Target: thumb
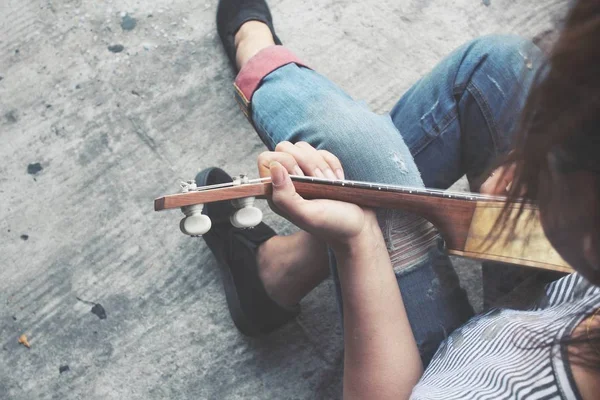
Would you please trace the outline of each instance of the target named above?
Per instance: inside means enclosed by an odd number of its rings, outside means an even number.
[[[282,211],[293,219],[300,213],[304,200],[298,195],[289,175],[286,169],[278,162],[275,161],[270,163],[269,167],[271,175],[272,185],[273,189],[272,198],[273,203]]]
[[[280,198],[292,197],[295,193],[295,188],[287,171],[283,166],[283,165],[276,161],[272,161],[269,166],[271,177],[273,189],[273,196]]]

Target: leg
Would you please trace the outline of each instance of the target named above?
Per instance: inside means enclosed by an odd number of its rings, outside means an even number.
[[[473,191],[477,191],[487,172],[496,157],[510,150],[513,133],[536,71],[540,67],[543,57],[541,51],[529,41],[515,36],[487,36],[473,41],[461,47],[435,67],[433,71],[416,83],[398,102],[391,113],[394,123],[403,136],[413,155],[426,187],[446,189],[466,173]],[[542,283],[557,279],[556,274],[549,274],[497,263],[483,263],[484,307],[488,307],[507,294],[524,280],[534,280]]]
[[[532,78],[541,58],[540,51],[530,42],[515,36],[487,36],[473,41],[459,48],[435,67],[432,71],[413,86],[399,101],[391,112],[392,119],[410,150],[426,187],[446,189],[466,173],[473,187],[477,189],[481,177],[496,157],[510,149],[511,137],[518,114],[526,98]],[[506,272],[505,268],[485,268],[485,271],[497,277],[496,271]],[[267,146],[273,147],[276,142],[266,137]],[[510,281],[503,286],[513,287]]]
[[[258,248],[257,255],[258,273],[269,296],[279,304],[286,307],[298,304],[303,297],[329,276],[329,265],[326,246],[307,232],[300,231],[288,236],[276,236],[265,242]],[[239,69],[261,50],[275,44],[270,30],[264,23],[252,20],[243,24],[235,35],[236,63]]]
[[[327,149],[340,157],[348,178],[352,179],[413,186],[423,186],[418,170],[408,149],[389,117],[374,114],[363,105],[354,101],[336,86],[315,72],[292,63],[258,76],[260,86],[255,82],[252,90],[245,90],[242,86],[250,80],[248,76],[268,63],[272,53],[284,49],[268,48],[247,63],[238,77],[238,93],[259,134],[268,147],[272,149],[280,142],[286,140],[293,142],[304,140],[319,148]],[[472,310],[451,266],[448,259],[436,245],[438,236],[429,223],[419,218],[402,213],[394,213],[392,218],[383,218],[387,223],[382,228],[389,238],[394,234],[405,237],[405,248],[399,245],[392,250],[392,258],[397,275],[404,282],[402,290],[403,298],[412,305],[406,307],[425,362],[429,359],[446,333],[458,327],[472,315]]]
[[[426,187],[446,189],[466,173],[473,190],[477,190],[480,179],[498,156],[510,150],[513,132],[536,71],[542,60],[542,53],[532,42],[516,36],[486,36],[470,42],[456,50],[436,66],[432,71],[413,86],[400,100],[392,110],[391,115],[395,125],[402,134],[414,157]]]
[[[350,155],[342,160],[346,166],[348,176],[355,179],[406,184],[414,170],[414,165],[405,162],[406,146],[394,136],[397,132],[389,129],[389,121],[382,120],[351,99],[329,82],[313,72],[292,64],[267,75],[253,98],[252,116],[257,130],[267,145],[272,149],[280,140],[306,140],[316,146],[325,148],[339,155]],[[452,270],[448,269],[448,259],[432,246],[424,259],[414,265],[419,267],[398,272],[399,281],[411,321],[419,321],[412,326],[424,354],[432,352],[445,334],[470,315],[470,308]],[[477,136],[469,141],[461,137],[461,130],[472,133],[479,122],[468,114],[477,112],[477,107],[469,107],[468,101],[460,101],[461,116],[441,116],[441,123],[434,125],[436,106],[453,106],[458,93],[456,85],[447,85],[448,91],[438,82],[437,98],[432,109],[423,82],[435,80],[435,76],[458,76],[447,69],[462,69],[463,74],[474,75],[473,69],[485,64],[489,52],[470,52],[470,57],[465,57],[469,51],[463,50],[456,53],[440,65],[436,70],[407,93],[403,100],[411,98],[411,104],[428,109],[429,115],[418,115],[421,121],[437,128],[438,137],[423,138],[426,129],[401,128],[416,157],[426,147],[429,153],[444,139],[442,147],[448,146],[460,152],[451,152],[435,159],[444,159],[444,164],[430,170],[447,172],[443,178],[436,177],[438,183],[430,183],[430,186],[445,187],[465,173],[455,159],[460,155],[461,141],[466,141],[471,148],[476,148]],[[378,152],[360,151],[366,137],[371,142],[383,142],[380,148],[384,156],[389,149],[400,150],[388,154],[389,158],[382,157]],[[392,116],[403,115],[405,121],[419,121],[402,108],[402,99]],[[368,172],[370,166],[364,163],[355,169],[356,160],[378,160],[384,163]],[[497,79],[487,76],[505,96],[508,86],[503,93]],[[509,42],[507,48],[515,54],[515,44]],[[499,61],[507,62],[506,54],[502,54]],[[450,122],[463,122],[450,129]],[[472,178],[476,171],[474,166],[468,176]],[[419,108],[415,106],[413,112],[419,113]],[[423,291],[429,295],[423,300]],[[374,138],[372,132],[380,132]],[[393,176],[385,176],[389,170]],[[448,94],[445,99],[439,94]],[[478,159],[487,161],[487,156]],[[514,79],[518,86],[520,79]],[[306,91],[307,83],[311,88]]]
[[[280,305],[286,307],[297,305],[299,301],[329,276],[329,262],[327,256],[327,247],[319,240],[307,232],[301,230],[289,236],[276,236],[266,241],[257,250],[257,261],[259,276],[269,296]]]

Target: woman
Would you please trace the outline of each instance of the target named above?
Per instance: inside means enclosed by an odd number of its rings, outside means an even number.
[[[228,223],[231,205],[215,203],[204,207],[214,226],[204,238],[221,265],[229,308],[236,326],[248,336],[270,332],[297,315],[299,301],[328,275],[331,260],[341,293],[345,344],[344,395],[349,398],[595,398],[600,388],[600,288],[600,199],[600,166],[597,155],[600,150],[600,79],[596,71],[600,61],[600,1],[580,1],[573,6],[562,34],[548,62],[534,45],[517,37],[499,36],[480,38],[456,50],[405,93],[388,116],[377,116],[310,68],[279,44],[267,5],[261,0],[220,0],[216,23],[227,54],[239,73],[234,87],[243,111],[271,151],[261,154],[258,161],[260,175],[273,177],[273,209],[303,229],[288,237],[277,236],[265,223],[252,230],[237,230]],[[438,233],[428,222],[406,213],[370,210],[350,204],[326,200],[303,200],[295,191],[289,173],[445,189],[466,173],[474,190],[507,195],[512,200],[521,195],[539,204],[544,229],[556,249],[578,272],[548,285],[539,300],[526,310],[495,309],[475,317],[446,255],[440,250]],[[232,180],[225,172],[213,167],[196,176],[198,186]],[[477,184],[494,166],[499,168],[481,185]]]

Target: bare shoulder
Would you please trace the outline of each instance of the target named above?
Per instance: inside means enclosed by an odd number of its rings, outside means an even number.
[[[583,344],[569,345],[569,361],[575,383],[583,399],[584,400],[590,400],[597,399],[600,392],[600,369],[594,369],[584,366],[577,362],[581,358],[587,359],[594,358],[600,361],[600,344],[596,342],[592,344],[585,343]],[[577,326],[573,332],[573,337],[588,338],[590,332],[600,330],[600,310],[597,310],[593,315],[585,319]],[[599,337],[595,335],[592,337]]]

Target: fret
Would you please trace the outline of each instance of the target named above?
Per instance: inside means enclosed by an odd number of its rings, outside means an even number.
[[[500,196],[493,196],[470,193],[451,192],[435,189],[408,187],[390,185],[386,185],[378,183],[364,182],[348,180],[329,180],[320,178],[297,176],[291,175],[291,181],[304,182],[308,181],[316,184],[334,186],[340,186],[344,187],[348,186],[362,189],[382,191],[386,192],[403,193],[411,195],[423,195],[462,200],[475,201],[483,201],[487,200],[496,201],[505,201],[507,198]]]

